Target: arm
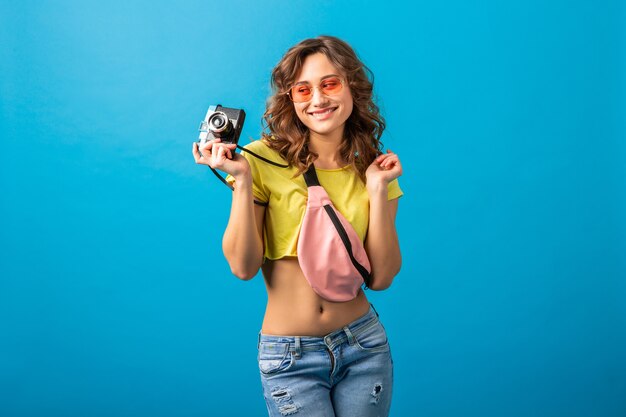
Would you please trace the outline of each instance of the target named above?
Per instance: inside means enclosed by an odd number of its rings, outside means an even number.
[[[245,158],[234,152],[236,144],[221,144],[218,139],[210,141],[200,150],[195,142],[193,146],[193,153],[196,163],[210,166],[221,170],[231,175],[235,180],[230,216],[222,241],[223,252],[234,275],[243,280],[248,280],[255,276],[263,261],[263,223],[265,211],[264,207],[253,205],[252,178],[250,166]]]
[[[263,261],[263,226],[265,207],[253,204],[251,177],[247,179],[235,178],[234,190],[229,220],[223,237],[222,246],[223,252],[231,268],[232,273],[239,278],[245,280],[253,278],[258,271]]]
[[[370,200],[369,228],[365,244],[372,270],[371,274],[372,278],[370,288],[374,290],[383,290],[389,287],[400,269],[402,263],[398,237],[395,225],[395,221],[398,205],[398,199],[388,200],[388,184],[402,174],[402,169],[398,156],[388,151],[388,154],[381,155],[374,160],[366,172],[367,188]]]
[[[398,198],[391,200],[387,200],[387,189],[386,186],[383,190],[374,195],[370,194],[370,207],[369,226],[368,233],[365,245],[372,269],[372,273],[371,290],[383,290],[387,288],[391,285],[393,279],[399,271],[401,266],[401,255],[397,233],[395,225],[395,221],[398,205]]]

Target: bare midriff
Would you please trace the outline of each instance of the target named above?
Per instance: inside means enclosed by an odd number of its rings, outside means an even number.
[[[268,295],[268,300],[261,333],[271,335],[300,336],[324,336],[335,330],[339,329],[367,313],[370,307],[369,303],[361,288],[355,299],[345,302],[332,302],[324,299],[315,293],[304,276],[296,258],[282,258],[278,260],[267,260],[262,267],[264,277]]]

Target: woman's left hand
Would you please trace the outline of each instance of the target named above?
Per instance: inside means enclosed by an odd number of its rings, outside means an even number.
[[[389,150],[388,149],[386,154],[379,155],[366,170],[367,189],[373,190],[384,187],[386,188],[390,182],[402,175],[402,167],[399,159],[397,155]]]

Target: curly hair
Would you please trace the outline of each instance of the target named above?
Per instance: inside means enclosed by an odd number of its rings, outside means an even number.
[[[271,82],[273,95],[269,97],[263,117],[264,131],[261,137],[269,147],[275,150],[292,166],[298,169],[296,176],[302,174],[319,156],[308,149],[309,130],[298,118],[293,105],[287,93],[301,71],[305,59],[310,55],[317,53],[323,53],[335,67],[344,73],[353,98],[353,111],[345,123],[344,137],[340,147],[340,156],[353,167],[361,179],[365,182],[365,171],[375,158],[381,153],[382,143],[380,139],[385,127],[385,121],[373,99],[373,73],[360,60],[349,44],[335,37],[329,36],[320,36],[316,38],[305,39],[288,50],[272,71]]]

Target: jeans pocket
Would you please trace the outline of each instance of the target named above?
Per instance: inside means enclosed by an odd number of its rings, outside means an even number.
[[[373,324],[369,325],[361,332],[354,336],[356,346],[363,351],[374,352],[389,350],[389,344],[386,332],[380,321],[376,320]]]
[[[294,361],[293,355],[289,349],[289,343],[260,342],[258,356],[259,369],[262,374],[267,375],[274,374],[285,371],[291,367]]]

